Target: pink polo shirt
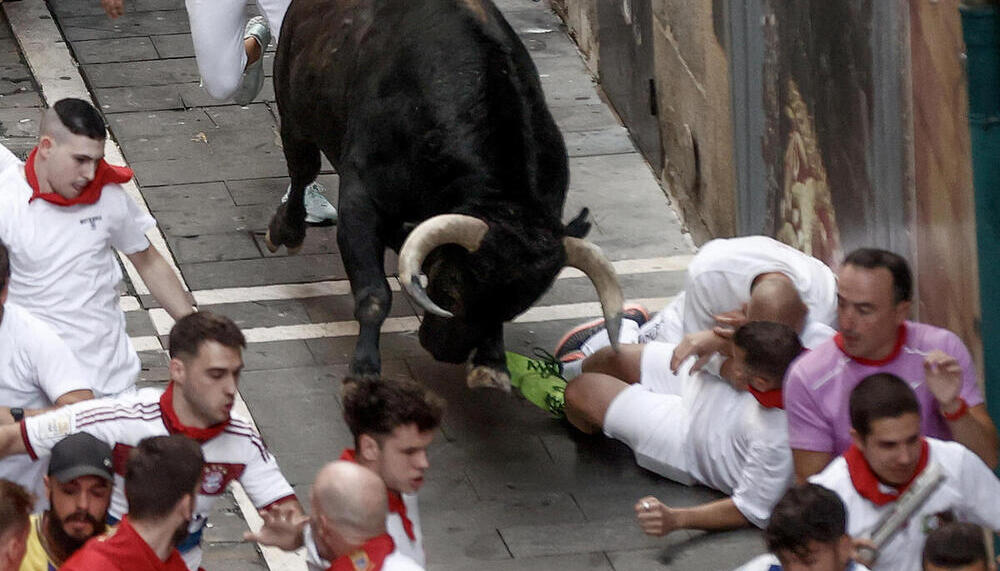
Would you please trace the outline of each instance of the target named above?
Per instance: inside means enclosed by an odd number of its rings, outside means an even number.
[[[849,397],[852,390],[865,377],[878,372],[892,373],[907,382],[915,392],[921,405],[923,433],[927,436],[951,441],[951,432],[939,411],[937,403],[924,381],[923,363],[927,354],[936,349],[942,350],[956,359],[963,369],[963,384],[960,394],[971,407],[984,403],[969,352],[958,336],[948,330],[925,324],[906,321],[901,329],[901,337],[895,351],[885,360],[877,361],[851,357],[839,347],[834,338],[805,353],[791,365],[784,382],[784,398],[789,427],[790,448],[841,455],[850,445]]]

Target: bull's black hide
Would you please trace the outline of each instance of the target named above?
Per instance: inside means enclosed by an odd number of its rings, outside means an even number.
[[[427,309],[420,330],[420,342],[436,359],[458,363],[471,359],[470,383],[507,384],[502,326],[539,298],[567,262],[566,237],[581,238],[589,229],[585,211],[567,226],[561,221],[568,180],[564,141],[545,103],[537,72],[524,46],[489,0],[294,0],[286,14],[275,61],[274,82],[281,123],[281,136],[292,185],[291,197],[277,211],[269,226],[268,247],[297,250],[305,236],[303,189],[319,172],[321,151],[340,174],[338,245],[352,286],[360,332],[352,363],[352,374],[377,375],[380,371],[379,330],[391,306],[390,289],[383,273],[384,248],[400,250],[409,230],[416,227],[401,254],[400,275],[416,300]],[[428,277],[426,292],[416,279],[422,265]],[[437,218],[441,214],[468,215]]]

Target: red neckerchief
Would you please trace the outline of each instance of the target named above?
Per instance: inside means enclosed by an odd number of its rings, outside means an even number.
[[[895,493],[884,493],[879,488],[879,482],[877,477],[860,450],[853,443],[844,454],[852,484],[860,495],[878,506],[883,506],[898,499],[925,468],[928,462],[929,452],[929,447],[926,439],[922,439],[921,455],[916,470],[910,480],[897,488]]]
[[[835,334],[834,339],[837,346],[842,352],[853,360],[863,365],[870,366],[882,366],[891,362],[899,355],[906,341],[907,331],[905,324],[900,324],[898,330],[896,343],[893,349],[888,356],[883,359],[878,360],[870,359],[852,355],[846,350],[844,343],[843,335],[839,332]]]
[[[173,406],[173,396],[174,384],[171,380],[166,390],[160,397],[161,416],[164,424],[170,434],[181,434],[193,439],[203,444],[222,433],[224,429],[228,426],[229,420],[217,424],[207,428],[197,428],[184,425],[177,416]]]
[[[28,156],[25,167],[25,173],[27,181],[33,192],[29,199],[29,203],[35,199],[40,198],[55,205],[64,206],[70,206],[80,204],[94,204],[99,200],[104,186],[109,183],[120,184],[127,182],[133,178],[134,174],[131,168],[110,165],[103,158],[98,161],[94,178],[75,198],[68,199],[57,193],[53,192],[43,194],[40,189],[34,163],[38,149],[36,146]]]
[[[371,539],[364,543],[360,548],[349,554],[336,559],[328,569],[328,571],[377,571],[382,569],[384,561],[395,549],[395,545],[390,535],[386,533]]]
[[[388,506],[389,512],[398,514],[401,518],[403,524],[404,530],[411,541],[416,541],[416,538],[412,522],[407,515],[407,509],[400,493],[392,490],[387,490],[388,496]],[[356,452],[352,449],[345,449],[342,453],[340,460],[348,461],[357,463]]]
[[[748,391],[752,394],[759,404],[765,408],[775,408],[784,409],[783,402],[783,392],[781,388],[765,391],[759,391],[752,386],[748,385]]]

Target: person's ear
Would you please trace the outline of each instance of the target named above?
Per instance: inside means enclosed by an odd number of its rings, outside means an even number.
[[[780,388],[780,384],[776,386],[773,382],[766,378],[759,375],[751,375],[753,374],[747,376],[747,382],[756,390],[760,392],[767,392],[775,389]]]
[[[179,357],[175,357],[170,359],[168,366],[170,380],[175,382],[180,385],[184,384],[186,380],[186,370],[184,362]]]
[[[56,144],[55,140],[52,136],[44,135],[40,137],[38,144],[39,154],[41,154],[43,158],[48,158],[52,150]]]
[[[361,434],[358,439],[358,448],[357,452],[358,458],[363,460],[369,463],[373,463],[379,460],[381,453],[381,449],[379,443],[373,436],[366,434]]]
[[[838,556],[838,560],[845,562],[851,560],[853,555],[853,542],[851,536],[844,534],[839,539],[835,547]]]
[[[43,475],[43,481],[47,494],[51,495],[53,484],[52,479],[47,475]]]
[[[855,446],[859,449],[864,449],[864,440],[862,436],[852,427],[849,431],[850,436]]]
[[[896,304],[895,310],[897,322],[901,324],[908,318],[911,306],[911,301],[903,301]]]

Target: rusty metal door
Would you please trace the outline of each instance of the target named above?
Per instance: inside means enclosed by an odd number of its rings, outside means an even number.
[[[658,122],[653,63],[654,57],[652,8],[650,0],[600,0],[597,4],[598,27],[600,36],[600,51],[599,70],[602,88],[629,130],[633,139],[645,157],[657,172],[663,170],[662,147]]]

